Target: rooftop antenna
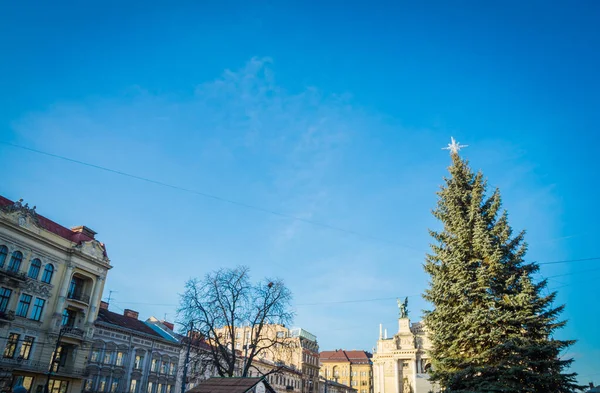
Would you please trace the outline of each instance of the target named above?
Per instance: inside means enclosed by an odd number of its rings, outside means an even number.
[[[119,291],[109,290],[109,295],[107,299],[107,303],[110,304],[112,298],[112,294],[115,293],[116,293]]]

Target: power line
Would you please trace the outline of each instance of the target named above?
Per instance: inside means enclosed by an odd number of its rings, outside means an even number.
[[[560,264],[565,263],[580,262],[596,260],[600,260],[600,257],[590,257],[592,258],[574,259],[568,260],[564,260],[545,262],[541,262],[537,264],[539,265]]]
[[[249,209],[277,216],[336,231],[359,237],[367,238],[381,242],[386,243],[422,252],[423,250],[413,247],[359,232],[312,220],[300,217],[270,209],[233,200],[213,194],[171,184],[157,180],[94,164],[71,158],[3,141],[0,141],[0,143],[9,146],[31,152],[84,166],[135,179],[141,181],[173,189],[201,196],[207,198]]]

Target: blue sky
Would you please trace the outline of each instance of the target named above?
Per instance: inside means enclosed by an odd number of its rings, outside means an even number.
[[[514,228],[528,230],[529,260],[547,261],[597,257],[597,193],[600,91],[598,46],[600,9],[597,2],[452,2],[413,2],[310,5],[306,2],[238,2],[188,3],[99,2],[86,6],[59,1],[49,4],[6,3],[0,17],[0,82],[0,141],[18,144],[361,233],[362,237],[327,229],[66,162],[0,144],[1,195],[35,204],[41,213],[67,226],[89,225],[107,245],[113,265],[106,288],[114,291],[111,309],[134,308],[143,316],[174,317],[174,305],[186,279],[222,266],[249,265],[255,277],[281,276],[295,293],[296,323],[317,335],[322,349],[374,347],[380,322],[392,333],[396,327],[397,306],[393,299],[363,302],[321,303],[409,296],[410,315],[416,320],[426,305],[419,295],[428,283],[421,266],[430,240],[426,230],[437,226],[430,214],[450,158],[443,148],[452,136],[470,146],[463,152],[474,168],[483,170],[492,187],[500,187]],[[595,331],[600,322],[597,303],[600,261],[544,265],[541,272],[559,292],[558,301],[567,305],[564,317],[570,321],[558,336],[580,340],[569,352],[583,381],[600,380],[600,338]]]

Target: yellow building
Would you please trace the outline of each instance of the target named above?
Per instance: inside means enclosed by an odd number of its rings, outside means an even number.
[[[321,377],[328,381],[336,382],[350,387],[354,389],[359,393],[372,393],[372,367],[371,354],[365,351],[354,350],[348,351],[342,349],[333,351],[324,351],[320,353],[320,371]]]
[[[0,351],[0,391],[5,392],[20,383],[32,393],[42,393],[48,380],[50,393],[73,393],[81,391],[86,359],[92,339],[94,323],[97,315],[105,278],[110,265],[104,245],[95,239],[95,232],[84,226],[68,229],[36,213],[35,207],[31,208],[21,201],[14,202],[0,196]]]
[[[289,329],[282,325],[273,324],[264,326],[257,345],[268,349],[261,352],[257,360],[288,367],[301,373],[301,381],[300,386],[296,391],[303,393],[317,393],[319,389],[319,349],[316,336],[301,328]],[[250,343],[250,337],[254,335],[252,327],[235,327],[235,340],[228,339],[228,329],[222,328],[217,331],[225,335],[224,340],[225,344],[233,342],[236,350],[245,355],[245,346]],[[285,345],[271,345],[276,341],[283,343]]]

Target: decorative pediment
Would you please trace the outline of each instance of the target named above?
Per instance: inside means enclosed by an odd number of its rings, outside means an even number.
[[[27,203],[23,204],[23,199],[20,199],[12,204],[0,207],[0,210],[7,214],[8,218],[20,226],[25,228],[32,229],[35,227],[42,228],[38,216],[36,212],[36,206],[30,208]]]
[[[39,297],[46,298],[46,299],[51,297],[51,293],[52,285],[32,280],[28,280],[22,286],[23,290],[29,293],[32,293]]]
[[[106,252],[104,246],[99,242],[95,240],[88,241],[82,242],[74,247],[84,254],[103,261],[107,260]]]

